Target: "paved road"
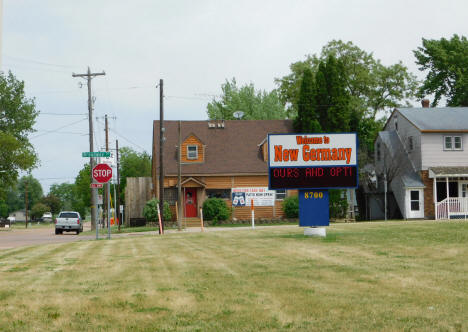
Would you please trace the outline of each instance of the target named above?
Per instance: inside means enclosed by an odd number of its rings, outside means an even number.
[[[96,237],[89,235],[77,235],[74,233],[69,233],[65,232],[61,235],[55,235],[55,231],[53,227],[48,228],[31,228],[27,229],[15,228],[9,230],[3,229],[0,232],[0,250],[32,245],[36,245],[50,243],[59,243],[91,239]],[[89,230],[91,226],[84,224],[84,230]]]

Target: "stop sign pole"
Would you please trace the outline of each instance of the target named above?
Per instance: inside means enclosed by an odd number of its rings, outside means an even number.
[[[110,220],[110,213],[109,215],[110,207],[110,185],[109,181],[112,177],[112,169],[109,165],[101,163],[95,166],[92,170],[92,176],[94,180],[100,183],[107,183],[106,190],[107,188],[107,211],[108,211],[107,215],[108,235],[108,239],[112,238],[111,237]],[[96,239],[99,239],[98,226],[96,223]]]

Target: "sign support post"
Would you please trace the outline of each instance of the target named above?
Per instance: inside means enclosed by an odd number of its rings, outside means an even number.
[[[108,238],[110,241],[111,237],[111,233],[110,216],[110,182],[107,182],[106,191],[107,189],[107,218],[108,234]]]
[[[109,165],[105,164],[97,164],[92,170],[92,176],[94,180],[100,183],[107,183],[106,189],[107,193],[107,211],[111,210],[110,209],[110,185],[109,181],[112,177],[112,169]],[[108,233],[108,239],[111,238],[110,219],[109,213],[107,213]],[[99,238],[99,224],[100,223],[96,222],[96,240],[100,239]]]
[[[255,217],[254,208],[254,201],[255,200],[251,199],[251,215],[252,229],[255,229],[255,226],[254,217],[255,219],[254,215]]]

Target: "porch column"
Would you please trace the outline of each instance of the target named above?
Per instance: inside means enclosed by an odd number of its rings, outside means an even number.
[[[437,200],[437,196],[436,187],[437,177],[435,176],[433,180],[433,198],[435,210],[435,220],[438,220],[438,211]]]
[[[446,190],[447,206],[447,218],[450,219],[449,213],[450,213],[449,195],[449,186],[448,177],[446,177]]]

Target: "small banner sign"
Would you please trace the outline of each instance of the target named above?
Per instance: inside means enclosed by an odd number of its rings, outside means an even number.
[[[246,187],[242,188],[231,188],[232,196],[232,202],[233,206],[251,206],[252,199],[255,206],[274,206],[275,198],[275,190],[269,190],[268,187]]]

